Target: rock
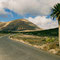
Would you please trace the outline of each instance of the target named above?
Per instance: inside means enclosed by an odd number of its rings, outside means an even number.
[[[54,49],[50,49],[49,52],[55,54],[56,54],[58,53],[59,52]]]

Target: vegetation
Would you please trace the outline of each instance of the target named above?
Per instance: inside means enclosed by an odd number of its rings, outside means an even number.
[[[0,22],[0,27],[4,26],[6,23],[4,22]]]
[[[56,17],[59,22],[59,48],[60,46],[60,3],[56,4],[52,9],[51,18],[52,16],[54,20],[54,17],[55,19]]]
[[[60,50],[57,49],[59,49],[58,38],[58,28],[54,29],[40,31],[26,32],[22,32],[18,33],[15,35],[10,36],[10,38],[15,39],[13,40],[17,40],[21,42],[22,41],[28,44],[32,44],[31,45],[36,47],[39,48],[40,48],[46,51],[49,51],[53,49],[53,50],[57,50],[59,52]],[[60,53],[56,53],[58,55],[60,55]]]
[[[24,42],[28,42],[33,45],[42,45],[43,44],[56,42],[58,41],[58,37],[42,37],[31,35],[19,34],[17,34],[13,36],[10,36],[10,38],[21,40],[26,41]]]
[[[4,34],[0,33],[0,37],[6,35],[4,32]]]
[[[55,28],[55,29],[49,29],[49,30],[41,30],[41,31],[39,30],[39,31],[36,30],[35,32],[35,28],[39,28],[34,25],[33,25],[33,27],[31,27],[32,25],[30,26],[31,23],[29,24],[28,21],[22,20],[21,21],[19,20],[17,21],[17,20],[12,21],[11,23],[8,24],[5,28],[4,27],[2,31],[0,31],[0,33],[1,35],[0,36],[3,36],[4,34],[15,34],[10,36],[10,38],[15,39],[16,40],[17,39],[18,41],[21,41],[21,40],[28,43],[28,44],[30,44],[34,46],[35,45],[39,46],[39,47],[42,46],[43,47],[43,45],[44,45],[44,48],[43,48],[45,50],[55,49],[55,48],[58,48],[59,45],[58,45],[58,28]],[[32,31],[28,31],[27,33],[26,31],[23,31],[24,29],[23,28],[26,28],[28,30],[28,29],[33,28]],[[24,25],[21,25],[21,23],[24,23]],[[20,30],[23,30],[18,32],[19,28]],[[28,24],[28,27],[25,26]],[[20,29],[20,27],[23,29]],[[33,28],[34,26],[35,28]],[[14,30],[16,30],[15,32]],[[45,43],[46,45],[44,45]],[[20,23],[18,24],[18,23]],[[24,26],[22,27],[22,26]],[[10,27],[12,27],[10,28]],[[30,27],[28,28],[28,27]],[[21,23],[20,22],[21,22]],[[26,25],[25,25],[26,24]],[[10,29],[11,29],[11,30]],[[34,30],[33,29],[34,29]],[[3,34],[3,35],[2,34]]]
[[[1,28],[2,27],[0,27],[2,31],[16,31],[29,30],[33,30],[40,29],[40,28],[36,26],[36,25],[31,22],[27,21],[29,20],[21,19],[16,19],[18,20],[14,20],[10,22],[7,22],[5,26]],[[0,26],[2,25],[1,23]]]
[[[33,35],[42,36],[58,36],[58,28],[54,28],[56,29],[52,29],[39,31],[27,32],[19,32],[21,33],[29,35]]]

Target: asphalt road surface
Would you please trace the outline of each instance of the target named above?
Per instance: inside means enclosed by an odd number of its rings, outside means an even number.
[[[22,43],[14,41],[15,40],[11,40],[7,37],[9,36],[3,36],[5,37],[1,37],[0,40],[0,60],[60,60],[60,57],[54,55],[44,52],[39,49],[32,47]]]

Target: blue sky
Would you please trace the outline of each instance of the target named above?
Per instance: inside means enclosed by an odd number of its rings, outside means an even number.
[[[7,8],[4,8],[5,12],[10,13],[11,14],[4,14],[6,15],[1,14],[0,17],[0,21],[8,22],[9,21],[19,19],[23,19],[31,17],[33,17],[31,18],[37,17],[30,14],[30,13],[23,15],[21,15]]]
[[[50,16],[51,12],[51,8],[56,4],[60,2],[60,0],[9,0],[11,1],[7,0],[0,0],[0,21],[5,22],[6,22],[18,19],[28,19],[26,20],[30,21],[40,27],[46,29],[54,28],[58,27],[58,21],[55,19],[54,21]]]
[[[21,15],[7,8],[4,8],[5,12],[10,13],[8,14],[4,14],[6,15],[2,14],[0,16],[0,21],[8,22],[9,21],[18,19],[22,19],[29,18],[30,17],[35,18],[36,16],[30,14],[30,13],[23,15]],[[50,18],[50,14],[46,16],[47,19]],[[55,20],[56,20],[56,19],[55,18]]]
[[[5,21],[6,23],[7,21],[15,20],[15,19],[22,19],[22,18],[25,18],[22,16],[11,10],[8,9],[7,8],[4,8],[4,9],[7,13],[11,13],[11,14],[6,14],[6,15],[0,15],[0,21]],[[12,14],[12,15],[11,15]]]

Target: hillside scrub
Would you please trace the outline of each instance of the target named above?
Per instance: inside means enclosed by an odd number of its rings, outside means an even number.
[[[17,40],[23,43],[25,43],[33,46],[41,49],[49,52],[57,55],[60,55],[60,53],[57,53],[60,51],[58,41],[58,37],[56,36],[55,38],[54,36],[50,37],[44,36],[46,37],[42,37],[31,35],[19,34],[15,34],[17,35],[13,35],[9,37],[13,39],[13,40]]]
[[[0,37],[3,36],[7,35],[5,34],[0,33]]]

